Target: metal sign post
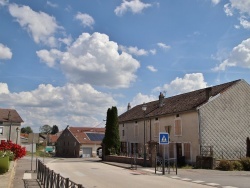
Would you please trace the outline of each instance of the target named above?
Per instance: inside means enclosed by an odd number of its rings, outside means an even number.
[[[162,172],[164,176],[165,174],[165,145],[168,144],[169,144],[169,134],[165,132],[160,132],[159,135],[159,144],[162,145],[163,145],[164,152],[163,157],[163,172]]]

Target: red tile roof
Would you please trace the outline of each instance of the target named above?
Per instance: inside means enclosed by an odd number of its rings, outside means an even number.
[[[55,143],[59,137],[59,135],[49,135],[49,140],[51,143]]]
[[[0,108],[0,122],[11,122],[20,123],[24,122],[20,116],[17,112],[16,110],[12,109],[4,109]]]
[[[101,128],[85,127],[70,127],[68,128],[69,130],[74,136],[78,141],[79,143],[84,144],[99,144],[102,142],[100,141],[91,141],[89,137],[88,137],[86,133],[92,132],[93,133],[101,134],[105,134],[105,128]]]
[[[168,115],[175,114],[187,111],[195,110],[200,106],[206,102],[207,102],[209,98],[208,95],[211,96],[215,96],[218,94],[223,92],[241,80],[238,80],[234,81],[219,85],[202,89],[182,94],[174,96],[167,98],[164,99],[164,104],[160,108],[159,104],[159,100],[146,103],[147,107],[145,114],[146,117],[158,117],[164,115]],[[122,123],[128,121],[133,121],[144,118],[144,113],[142,109],[142,104],[140,104],[122,114],[118,117],[119,121],[119,123]]]

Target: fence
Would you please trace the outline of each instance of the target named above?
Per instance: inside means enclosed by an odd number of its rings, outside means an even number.
[[[213,157],[213,146],[201,146],[200,151],[201,149],[201,156],[206,157]]]
[[[65,178],[51,170],[47,167],[39,160],[37,160],[37,178],[40,182],[43,188],[84,188],[81,184],[77,184],[69,179],[70,178]]]
[[[173,172],[177,175],[177,159],[175,158],[164,159],[162,158],[156,157],[155,164],[155,175],[157,171],[162,172],[163,176],[165,173],[166,172],[168,172],[169,175],[172,171]]]

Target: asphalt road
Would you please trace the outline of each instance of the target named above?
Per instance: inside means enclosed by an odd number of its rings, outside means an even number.
[[[160,175],[155,175],[150,172],[139,170],[131,170],[105,164],[96,160],[90,159],[58,159],[45,164],[50,168],[64,177],[69,179],[77,183],[82,184],[86,188],[126,188],[130,187],[143,188],[150,188],[154,187],[161,188],[165,187],[172,188],[208,188],[212,186],[210,186],[194,183],[186,181],[182,181]]]
[[[250,188],[250,172],[248,171],[224,171],[214,170],[196,169],[180,169],[177,176],[181,179],[187,178],[189,179],[202,181],[207,182],[212,182],[220,185],[217,187],[234,188],[234,187],[241,188]]]

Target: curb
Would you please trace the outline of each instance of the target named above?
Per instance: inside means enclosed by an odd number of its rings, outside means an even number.
[[[126,169],[131,169],[131,166],[127,165],[128,166],[118,164],[116,163],[112,163],[103,161],[102,163],[114,166]]]
[[[12,188],[13,186],[13,182],[15,173],[16,165],[17,164],[16,160],[12,162],[15,164],[10,165],[13,167],[11,167],[9,179],[8,188]]]

